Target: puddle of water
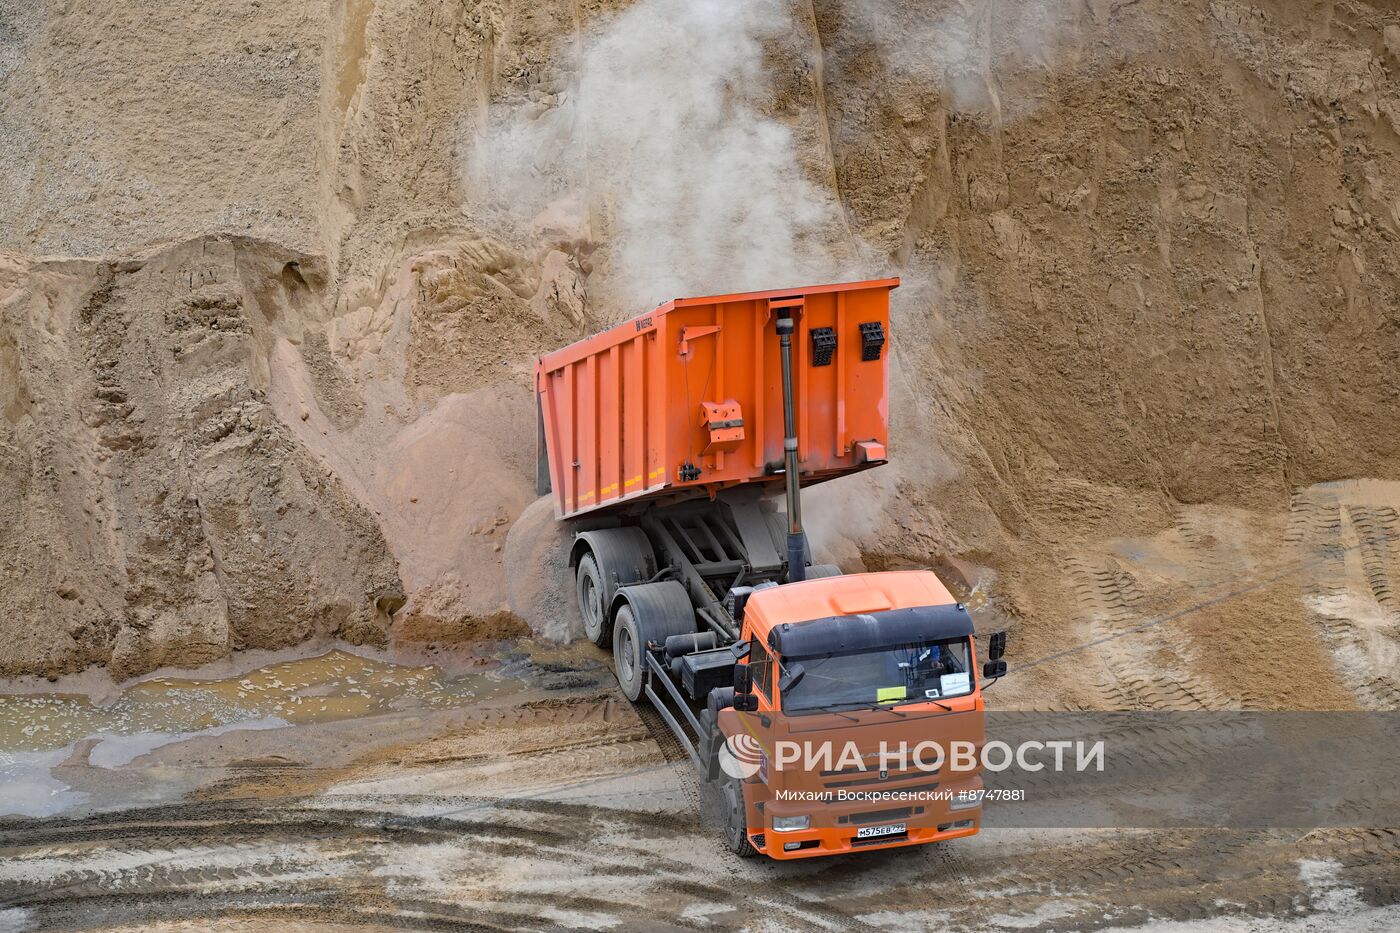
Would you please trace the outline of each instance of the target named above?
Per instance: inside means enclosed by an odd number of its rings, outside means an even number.
[[[6,933],[31,930],[36,925],[31,925],[31,916],[32,912],[29,908],[15,907],[0,907],[0,933]]]
[[[569,678],[591,679],[579,669],[601,669],[601,662],[578,647],[546,647],[507,643],[499,646],[492,666],[447,675],[439,666],[406,664],[334,650],[321,656],[273,662],[246,673],[217,677],[154,677],[129,685],[113,700],[105,703],[80,693],[0,693],[0,814],[48,817],[84,803],[90,797],[54,777],[54,769],[72,756],[82,739],[96,740],[87,751],[86,764],[102,769],[118,769],[163,746],[238,730],[272,729],[359,718],[400,710],[459,708],[518,693],[553,680],[557,687],[573,686]]]
[[[116,740],[140,737],[142,742],[160,744],[234,724],[272,721],[292,725],[357,718],[400,709],[457,707],[523,690],[521,680],[497,670],[447,677],[437,668],[404,666],[336,650],[322,656],[270,664],[250,672],[221,679],[161,678],[141,681],[125,689],[114,702],[103,704],[78,694],[0,695],[0,752],[44,752],[64,748],[87,736],[101,736],[114,749],[122,744]]]
[[[287,727],[292,724],[275,717],[265,719],[237,722],[192,732],[170,733],[153,732],[127,736],[102,734],[93,737],[100,742],[89,751],[88,762],[91,766],[107,769],[118,768],[163,746],[199,737],[215,736],[234,731],[277,729]]]
[[[73,749],[69,747],[43,752],[0,752],[0,815],[18,815],[39,817],[50,816],[82,803],[88,798],[87,794],[73,790],[66,784],[52,777],[51,770],[68,757]]]
[[[0,816],[42,817],[55,815],[86,802],[91,795],[76,790],[53,776],[54,769],[74,755],[79,743],[75,742],[58,749],[43,751],[0,751]],[[163,746],[197,737],[218,735],[237,730],[260,730],[286,727],[290,724],[275,717],[261,720],[243,721],[193,732],[173,733],[142,733],[134,735],[97,734],[91,737],[98,742],[87,750],[88,765],[106,769],[117,768]]]

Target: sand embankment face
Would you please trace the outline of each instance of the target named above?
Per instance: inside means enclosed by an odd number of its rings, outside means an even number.
[[[121,265],[92,261],[37,262],[9,270],[4,304],[6,416],[0,426],[3,448],[5,587],[1,670],[57,674],[87,663],[106,663],[119,678],[163,665],[210,661],[235,648],[288,646],[314,635],[334,635],[355,643],[384,643],[390,615],[404,600],[398,572],[374,517],[276,416],[269,400],[269,353],[281,335],[301,331],[297,295],[308,288],[297,261],[248,241],[200,240]]]
[[[722,292],[793,278],[904,275],[895,303],[892,468],[850,497],[827,496],[815,529],[849,566],[957,565],[991,624],[1014,624],[1022,661],[1122,632],[1200,601],[1212,603],[1181,623],[1103,645],[1001,687],[1029,702],[1145,707],[1382,703],[1398,689],[1383,649],[1395,626],[1388,580],[1400,570],[1390,486],[1332,480],[1400,478],[1393,308],[1400,305],[1394,242],[1400,235],[1400,22],[1379,4],[1197,3],[755,3],[724,20],[668,0],[601,4],[357,2],[307,9],[235,2],[213,16],[152,0],[105,9],[56,11],[23,1],[0,14],[0,281],[0,672],[47,674],[107,663],[116,676],[329,634],[355,641],[467,638],[533,629],[565,638],[575,625],[546,515],[533,502],[532,358],[679,291]],[[1298,677],[1251,678],[1244,646],[1295,660]],[[1335,672],[1325,688],[1293,689],[1320,665]],[[1255,582],[1225,603],[1206,598]]]

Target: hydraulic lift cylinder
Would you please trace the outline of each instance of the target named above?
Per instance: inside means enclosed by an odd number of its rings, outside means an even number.
[[[784,422],[784,459],[786,502],[788,521],[787,550],[788,582],[799,582],[805,579],[806,543],[801,519],[800,486],[798,467],[798,442],[795,423],[792,348],[793,320],[789,309],[781,309],[775,324],[780,341]]]

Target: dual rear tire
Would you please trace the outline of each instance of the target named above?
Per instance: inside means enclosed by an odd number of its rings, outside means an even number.
[[[687,634],[696,631],[695,615],[685,588],[677,582],[667,581],[627,587],[614,614],[611,629],[615,675],[628,700],[637,701],[642,696],[647,670],[647,643],[662,645],[672,635]]]
[[[626,696],[635,703],[642,695],[647,674],[647,643],[663,644],[668,636],[695,632],[696,616],[685,588],[676,581],[641,582],[655,576],[656,563],[651,546],[641,528],[626,527],[585,531],[578,536],[575,587],[576,600],[585,633],[597,647],[613,649],[616,676]]]
[[[612,643],[612,621],[610,616],[615,596],[620,588],[639,584],[653,577],[658,569],[651,545],[642,529],[635,527],[615,527],[589,530],[579,533],[574,542],[572,562],[575,566],[575,595],[585,633],[596,646],[606,648]]]

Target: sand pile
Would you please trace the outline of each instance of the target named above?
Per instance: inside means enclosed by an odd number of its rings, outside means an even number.
[[[159,0],[90,13],[11,3],[0,22],[0,187],[16,193],[0,207],[0,426],[5,672],[51,672],[107,662],[118,675],[306,637],[454,639],[523,629],[566,635],[576,623],[547,574],[556,531],[533,501],[532,357],[668,297],[814,279],[902,274],[895,312],[895,467],[859,495],[828,504],[829,545],[848,566],[956,566],[991,623],[1016,626],[1015,663],[1095,640],[1096,647],[1003,684],[1008,701],[1075,706],[1382,705],[1393,695],[1392,498],[1383,483],[1337,494],[1329,481],[1397,478],[1396,319],[1400,225],[1400,17],[1380,3],[1092,2],[815,1],[736,4],[359,2],[293,11],[248,0],[209,18]],[[1147,632],[1115,637],[1244,583],[1245,591]],[[1260,651],[1292,658],[1283,677],[1250,671]]]
[[[0,670],[54,674],[88,663],[106,663],[118,678],[165,664],[211,661],[238,647],[283,647],[320,634],[358,642],[384,643],[389,616],[403,603],[402,584],[375,519],[326,465],[312,457],[275,413],[268,397],[271,351],[278,341],[304,333],[303,296],[321,273],[315,261],[250,241],[198,240],[120,265],[81,259],[7,264],[0,276],[3,298],[5,417],[0,420],[4,522],[4,626]]]

